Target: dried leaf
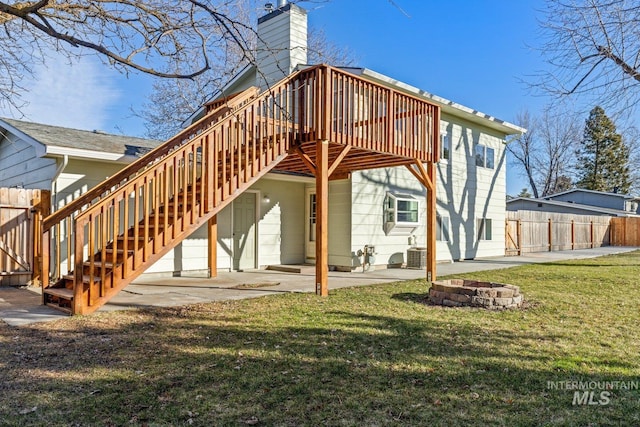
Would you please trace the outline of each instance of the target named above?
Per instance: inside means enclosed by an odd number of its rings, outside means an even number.
[[[35,407],[29,408],[24,409],[19,412],[20,415],[25,415],[36,411],[37,410],[37,406],[33,406]]]
[[[252,417],[244,421],[245,424],[250,425],[256,425],[259,423],[259,419],[256,416],[252,416]]]

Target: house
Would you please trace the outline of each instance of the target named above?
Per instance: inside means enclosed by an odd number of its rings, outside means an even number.
[[[535,198],[518,197],[507,201],[507,211],[516,211],[523,210],[573,214],[580,215],[598,215],[618,217],[624,217],[637,216],[638,212],[638,202],[637,198],[627,195],[582,189],[573,189],[566,191],[535,199]]]
[[[504,255],[505,182],[506,164],[505,140],[507,136],[526,132],[522,128],[365,68],[340,68],[365,79],[424,100],[440,107],[440,160],[437,170],[437,260],[442,262]],[[425,246],[425,227],[426,205],[424,188],[406,168],[396,167],[354,172],[348,179],[330,182],[330,233],[342,238],[329,240],[329,263],[336,267],[349,269],[359,266],[357,252],[366,245],[375,247],[377,265],[398,265],[406,262],[406,251],[413,246]],[[286,4],[258,19],[258,40],[257,56],[259,67],[251,65],[242,70],[218,96],[235,93],[254,85],[266,89],[287,74],[306,67],[306,10],[294,4]],[[313,221],[313,180],[310,176],[304,185],[306,220],[307,225]],[[384,207],[398,203],[411,209],[406,215],[416,220],[395,224],[391,213]],[[313,262],[312,234],[307,230],[304,237],[305,258],[297,256],[295,262]],[[275,260],[258,264],[267,265]],[[203,115],[203,108],[197,116]]]
[[[548,200],[560,201],[591,206],[617,210],[621,210],[626,212],[637,213],[638,207],[638,199],[628,195],[616,193],[612,193],[583,189],[572,189],[544,197]]]
[[[60,208],[76,198],[138,158],[141,151],[149,150],[159,145],[161,141],[109,134],[99,131],[84,131],[5,118],[0,120],[0,187],[42,189],[51,190],[53,210]]]
[[[262,268],[273,265],[315,263],[319,293],[326,294],[326,269],[354,270],[367,262],[381,267],[406,265],[408,250],[429,249],[427,272],[436,274],[431,262],[504,255],[506,137],[526,130],[367,69],[306,65],[306,11],[297,5],[285,3],[258,20],[257,65],[248,66],[196,116],[195,124],[145,157],[146,164],[135,163],[115,172],[129,158],[122,150],[123,146],[155,147],[156,141],[132,140],[109,152],[92,141],[105,135],[86,133],[86,145],[106,152],[84,162],[71,157],[55,160],[54,144],[31,133],[28,126],[43,126],[2,119],[0,125],[8,136],[0,140],[0,170],[8,153],[23,146],[26,159],[22,177],[40,163],[47,164],[47,174],[36,182],[21,180],[22,186],[51,186],[59,202],[69,197],[66,187],[85,193],[53,214],[44,224],[45,239],[49,239],[59,227],[60,235],[44,248],[64,254],[45,253],[45,259],[65,258],[64,252],[72,253],[70,263],[56,266],[61,281],[50,289],[45,283],[45,299],[75,313],[89,312],[140,274],[181,274]],[[19,185],[17,175],[6,173],[0,185]],[[112,177],[91,189],[94,174]],[[60,184],[74,174],[75,184]]]

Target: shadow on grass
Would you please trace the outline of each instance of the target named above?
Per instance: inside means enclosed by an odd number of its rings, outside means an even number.
[[[395,300],[415,303],[420,304],[429,304],[428,295],[427,293],[418,293],[406,292],[404,293],[397,293],[392,295],[391,298]]]
[[[439,425],[538,424],[542,417],[564,417],[571,425],[604,420],[619,424],[626,413],[630,395],[618,396],[617,407],[572,409],[570,392],[549,389],[546,381],[564,381],[579,375],[583,381],[603,380],[601,373],[586,373],[578,364],[559,367],[549,349],[567,339],[566,335],[517,330],[501,323],[492,328],[480,328],[472,322],[426,316],[410,317],[372,314],[353,309],[315,311],[314,306],[297,307],[291,320],[274,321],[269,315],[253,319],[244,312],[214,308],[219,304],[151,310],[78,320],[77,327],[70,321],[63,330],[17,329],[1,327],[0,412],[4,425],[66,425],[72,420],[81,425],[247,425],[257,420],[262,425]],[[391,298],[404,302],[419,302],[424,294],[398,293]],[[634,369],[634,364],[617,361],[623,368]],[[617,375],[617,381],[636,379]]]

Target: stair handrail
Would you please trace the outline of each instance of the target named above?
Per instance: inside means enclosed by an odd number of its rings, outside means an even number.
[[[49,230],[55,224],[75,211],[81,211],[83,206],[90,205],[95,199],[101,199],[119,188],[131,178],[135,176],[146,167],[151,165],[174,149],[187,143],[199,134],[219,122],[227,116],[236,112],[259,95],[259,89],[254,86],[234,96],[227,97],[228,102],[218,107],[191,125],[125,167],[100,184],[94,187],[71,202],[54,212],[43,220],[43,231]]]

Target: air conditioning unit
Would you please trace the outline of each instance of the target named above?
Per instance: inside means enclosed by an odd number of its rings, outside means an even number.
[[[416,248],[411,248],[407,250],[407,268],[418,269],[426,269],[426,264],[427,248],[414,247]]]

